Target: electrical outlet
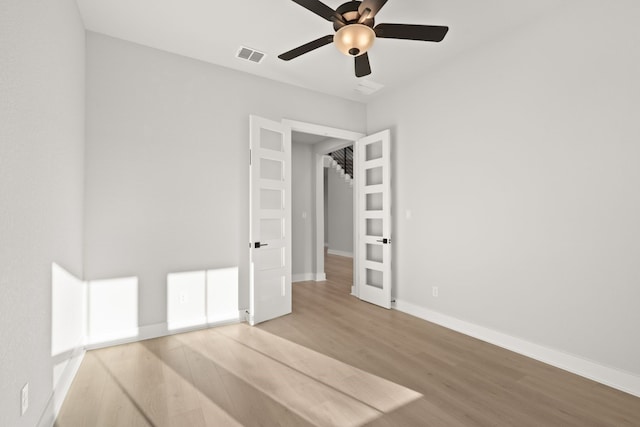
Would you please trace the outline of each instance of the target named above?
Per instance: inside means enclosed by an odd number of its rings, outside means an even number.
[[[27,382],[22,389],[21,392],[21,415],[25,414],[28,408],[29,404],[29,385]]]
[[[433,286],[432,289],[432,296],[434,297],[438,297],[439,295],[439,290],[437,286]]]
[[[188,298],[187,299],[187,294],[183,293],[181,293],[180,296],[180,303],[183,304],[187,302]]]

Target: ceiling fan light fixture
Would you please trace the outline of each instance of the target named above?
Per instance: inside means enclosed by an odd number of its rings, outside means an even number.
[[[346,25],[339,29],[334,36],[334,43],[339,51],[348,56],[358,56],[364,54],[373,45],[376,35],[373,29],[367,25],[354,23]]]

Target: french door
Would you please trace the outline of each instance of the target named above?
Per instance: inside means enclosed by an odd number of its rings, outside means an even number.
[[[292,309],[291,283],[291,130],[286,125],[256,116],[250,116],[250,123],[250,255],[250,306],[249,321],[252,325],[290,313]]]
[[[387,308],[391,308],[391,290],[392,284],[391,265],[392,245],[391,233],[390,136],[390,130],[385,130],[356,141],[357,160],[356,165],[357,211],[356,215],[357,233],[357,257],[355,265],[358,284],[358,295],[360,299]]]

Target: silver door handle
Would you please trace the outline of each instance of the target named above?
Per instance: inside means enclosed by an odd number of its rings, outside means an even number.
[[[391,243],[391,239],[384,238],[380,240],[378,240],[376,241],[384,244],[389,244]]]

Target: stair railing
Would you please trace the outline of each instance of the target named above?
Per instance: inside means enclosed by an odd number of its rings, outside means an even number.
[[[345,172],[349,177],[353,178],[353,146],[349,146],[344,148],[337,150],[329,154],[340,166]]]

